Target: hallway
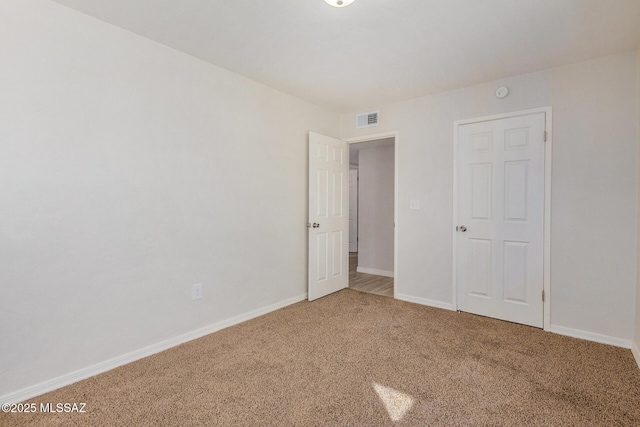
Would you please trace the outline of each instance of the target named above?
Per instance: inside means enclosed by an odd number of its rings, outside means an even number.
[[[394,293],[394,278],[362,273],[357,272],[356,270],[358,262],[358,252],[353,252],[349,254],[349,288],[359,291],[389,297],[393,297]]]

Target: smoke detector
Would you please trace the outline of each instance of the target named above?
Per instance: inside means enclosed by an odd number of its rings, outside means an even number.
[[[349,5],[355,1],[353,0],[324,0],[327,4],[331,5],[331,6],[339,8],[348,6]]]

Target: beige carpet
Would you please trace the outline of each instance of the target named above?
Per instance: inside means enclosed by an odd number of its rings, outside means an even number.
[[[345,290],[314,302],[303,302],[34,399],[29,402],[87,402],[85,414],[1,414],[0,425],[71,425],[166,426],[212,425],[229,426],[402,426],[477,425],[506,426],[534,425],[547,426],[640,426],[640,372],[629,350],[568,338],[528,327],[466,314],[444,311],[351,290]]]

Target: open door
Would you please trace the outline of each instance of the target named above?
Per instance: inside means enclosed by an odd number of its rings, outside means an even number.
[[[308,299],[311,301],[342,289],[348,287],[348,256],[349,206],[348,192],[349,178],[349,156],[346,142],[316,133],[309,132],[309,217],[308,228],[309,238]]]

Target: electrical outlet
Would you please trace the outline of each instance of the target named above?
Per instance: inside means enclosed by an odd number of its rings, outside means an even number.
[[[192,287],[192,300],[197,300],[202,298],[202,284],[200,283],[196,284],[193,284]]]
[[[413,210],[419,210],[420,208],[420,200],[416,199],[412,199],[411,201],[410,199],[410,209]]]

